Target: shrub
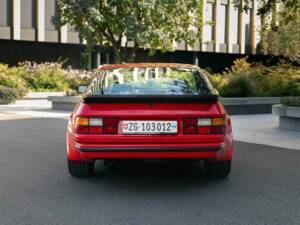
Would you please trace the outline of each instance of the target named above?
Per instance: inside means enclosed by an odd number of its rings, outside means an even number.
[[[277,65],[273,66],[265,66],[261,63],[251,64],[247,62],[247,58],[243,58],[235,61],[233,66],[229,69],[227,69],[221,74],[216,74],[209,76],[213,84],[219,91],[223,97],[245,97],[256,96],[260,97],[269,96],[300,96],[300,69],[285,62],[281,62]]]
[[[88,86],[95,75],[96,71],[75,70],[74,70],[73,70],[69,68],[65,71],[64,72],[68,82],[69,89],[76,90],[77,92],[78,87],[81,85]]]
[[[300,97],[296,97],[294,96],[292,97],[284,97],[281,99],[281,103],[286,106],[293,106],[300,107]]]
[[[62,65],[59,63],[47,63],[39,64],[32,62],[24,62],[19,65],[20,71],[20,75],[26,82],[30,90],[35,91],[64,91],[68,89],[69,85],[65,74],[62,69]]]
[[[2,86],[0,86],[0,104],[8,104],[12,103],[16,101],[16,99],[20,97],[21,93],[19,89],[6,87]]]
[[[220,91],[221,96],[232,97],[250,97],[255,95],[254,89],[249,79],[245,76],[241,75],[236,75],[238,76],[233,76],[228,80],[227,84],[224,85]]]
[[[10,68],[6,65],[2,64],[0,64],[0,86],[5,87],[11,88],[16,90],[17,88],[18,90],[18,98],[23,96],[28,92],[26,82],[18,75],[19,73],[19,68],[13,67],[14,68]]]

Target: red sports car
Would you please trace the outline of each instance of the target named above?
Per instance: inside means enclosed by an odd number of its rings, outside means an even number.
[[[99,73],[87,88],[82,98],[76,107],[69,120],[67,135],[67,147],[68,167],[71,175],[77,177],[91,176],[94,172],[95,160],[101,160],[156,159],[185,159],[204,160],[204,165],[208,175],[216,177],[225,177],[230,173],[233,150],[232,131],[230,117],[226,113],[219,99],[218,94],[202,70],[194,65],[153,63],[143,63],[139,64],[125,64],[105,65],[99,68]]]

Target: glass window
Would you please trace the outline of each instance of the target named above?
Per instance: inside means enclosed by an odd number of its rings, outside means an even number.
[[[204,22],[203,37],[202,36],[203,42],[208,42],[212,41],[213,37],[213,4],[209,2],[208,1],[205,5],[203,18]]]
[[[205,75],[202,74],[199,70],[180,68],[148,68],[128,68],[116,69],[103,72],[102,76],[95,78],[92,82],[87,91],[87,95],[208,95],[212,94],[212,87]]]
[[[238,14],[238,9],[235,7],[234,6],[232,11],[231,9],[230,20],[230,30],[229,32],[231,33],[230,38],[231,38],[230,42],[233,44],[238,44],[238,19],[239,21]]]
[[[48,30],[56,30],[56,27],[54,23],[54,17],[57,16],[58,10],[57,1],[55,0],[45,0],[45,29]]]
[[[226,33],[227,27],[226,29],[227,12],[227,5],[225,5],[221,4],[220,9],[219,22],[219,26],[218,28],[220,33],[218,34],[220,35],[219,40],[220,43],[226,43]]]
[[[24,28],[34,28],[35,26],[35,19],[36,7],[35,0],[22,0],[21,3],[21,27]]]
[[[11,24],[11,17],[12,5],[12,1],[10,0],[0,0],[0,26],[10,26]]]

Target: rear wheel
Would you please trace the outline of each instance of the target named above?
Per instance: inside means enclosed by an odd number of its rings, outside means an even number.
[[[90,162],[78,161],[68,160],[68,165],[69,173],[74,177],[88,177],[93,175],[95,164],[95,162]]]
[[[206,173],[207,171],[208,176],[218,178],[226,178],[229,174],[231,170],[231,160],[227,160],[229,161],[215,162],[210,162],[206,161],[204,165],[205,165]]]

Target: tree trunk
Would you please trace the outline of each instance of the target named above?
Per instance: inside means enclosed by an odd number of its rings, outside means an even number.
[[[117,64],[121,63],[122,59],[120,55],[119,49],[113,48],[114,60],[112,61],[116,64]]]

